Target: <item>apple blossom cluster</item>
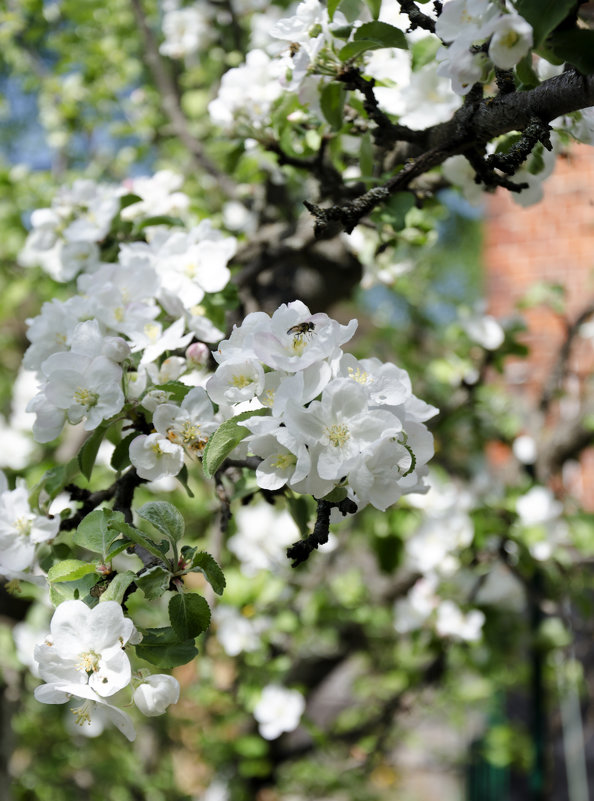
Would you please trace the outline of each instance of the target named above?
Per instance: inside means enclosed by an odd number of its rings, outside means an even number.
[[[70,709],[78,726],[91,725],[97,715],[108,719],[132,742],[136,737],[131,717],[112,702],[114,696],[128,687],[133,687],[133,702],[143,715],[154,716],[164,713],[168,706],[177,702],[179,695],[179,684],[175,678],[166,674],[134,675],[124,647],[140,642],[141,638],[131,619],[125,617],[119,604],[114,601],[100,602],[92,609],[80,600],[67,600],[59,605],[53,615],[48,636],[34,648],[35,673],[46,682],[35,689],[35,698],[44,704],[83,703]]]
[[[39,210],[32,215],[32,229],[22,255],[23,264],[39,264],[55,278],[63,281],[76,277],[78,293],[64,301],[56,299],[45,303],[38,317],[27,320],[29,345],[23,366],[36,372],[40,387],[27,409],[36,415],[33,431],[37,442],[49,442],[59,435],[65,423],[81,423],[88,432],[122,412],[124,404],[144,399],[153,387],[184,377],[190,385],[197,382],[196,371],[209,355],[204,342],[215,342],[223,335],[206,314],[202,302],[207,294],[221,292],[231,278],[227,264],[236,251],[236,239],[218,233],[207,219],[188,227],[169,215],[186,212],[190,199],[178,190],[182,179],[164,171],[151,178],[135,178],[127,187],[104,186],[85,181],[76,182],[72,189],[61,191],[50,208]],[[190,417],[207,402],[201,390],[187,398],[184,410]],[[124,221],[129,225],[127,242],[110,241],[111,227]],[[183,351],[194,338],[199,339],[184,356],[161,359],[167,351]]]
[[[509,12],[488,0],[450,0],[444,5],[435,27],[436,33],[447,46],[442,48],[437,55],[440,66],[438,72],[451,80],[454,91],[461,95],[467,94],[475,83],[483,80],[491,65],[503,70],[510,70],[528,53],[533,43],[533,33],[531,25],[514,10]],[[480,44],[488,40],[487,52],[477,48],[473,49],[473,45]]]
[[[402,369],[374,358],[358,360],[340,347],[352,338],[357,325],[356,319],[343,326],[323,313],[313,314],[300,300],[281,306],[271,317],[263,312],[250,313],[213,354],[219,365],[205,387],[210,397],[228,415],[256,407],[268,412],[242,420],[241,424],[251,432],[246,441],[249,451],[261,459],[256,471],[256,481],[262,489],[277,490],[285,485],[294,491],[321,498],[339,488],[360,507],[370,504],[383,511],[406,493],[425,491],[426,464],[433,454],[433,440],[424,423],[438,411],[413,395],[408,374]]]

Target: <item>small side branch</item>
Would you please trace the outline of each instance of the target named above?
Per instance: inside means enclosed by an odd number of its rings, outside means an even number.
[[[410,22],[410,30],[414,30],[418,28],[422,28],[430,32],[435,33],[435,23],[433,19],[421,11],[413,0],[398,0],[398,1],[403,13],[408,15]]]
[[[346,85],[346,89],[357,90],[364,96],[364,108],[369,117],[378,127],[372,132],[376,145],[385,147],[390,146],[397,142],[402,141],[413,143],[420,143],[423,136],[422,132],[412,130],[406,126],[394,124],[379,106],[374,92],[375,80],[364,78],[359,69],[353,66],[348,66],[336,78]]]
[[[287,550],[287,555],[289,559],[293,560],[291,566],[295,568],[307,560],[311,552],[327,542],[329,536],[330,514],[332,508],[337,507],[344,515],[355,512],[357,508],[356,504],[348,498],[336,503],[321,499],[317,501],[317,516],[313,532],[306,538],[293,543]]]
[[[551,127],[537,117],[532,117],[523,132],[520,139],[511,147],[507,153],[494,154],[487,157],[486,164],[490,169],[498,169],[508,175],[513,175],[530,154],[537,144],[541,142],[548,151],[552,151],[552,144],[550,138]]]

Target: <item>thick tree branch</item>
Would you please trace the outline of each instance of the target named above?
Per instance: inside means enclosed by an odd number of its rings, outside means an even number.
[[[574,70],[570,70],[548,80],[531,90],[501,94],[472,105],[465,104],[449,121],[429,128],[419,136],[419,145],[410,145],[409,152],[412,157],[398,173],[382,185],[375,187],[354,200],[325,209],[306,202],[307,209],[315,216],[315,233],[318,238],[330,238],[343,231],[350,233],[357,224],[377,206],[386,201],[393,193],[408,189],[413,179],[442,163],[452,155],[461,154],[483,147],[491,139],[512,131],[524,131],[538,119],[544,126],[556,117],[594,105],[594,76],[584,76]]]

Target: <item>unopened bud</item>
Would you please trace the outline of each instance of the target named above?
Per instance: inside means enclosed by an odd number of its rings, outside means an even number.
[[[209,359],[210,351],[207,345],[202,342],[194,342],[187,349],[185,355],[188,361],[191,366],[198,367],[206,365]]]
[[[103,355],[112,361],[118,363],[122,362],[131,354],[131,349],[128,343],[121,337],[110,337],[105,340],[103,347]]]

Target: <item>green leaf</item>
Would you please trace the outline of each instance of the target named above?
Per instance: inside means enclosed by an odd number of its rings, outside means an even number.
[[[165,552],[152,540],[144,533],[127,523],[122,523],[119,529],[124,536],[133,543],[142,547],[154,556],[161,562],[165,561],[166,552]]]
[[[38,507],[39,499],[42,494],[47,496],[49,500],[53,500],[64,488],[68,484],[79,474],[80,470],[77,457],[73,457],[68,463],[48,470],[40,481],[32,490],[29,497],[31,507]]]
[[[302,495],[298,495],[296,496],[289,496],[287,499],[289,511],[298,527],[302,537],[306,537],[309,533],[309,523],[311,516],[310,509],[306,497]]]
[[[107,509],[96,509],[90,513],[82,520],[72,538],[76,544],[91,551],[102,555],[103,559],[106,560],[111,545],[119,535],[119,531],[111,529],[109,524],[123,522],[123,515]]]
[[[131,193],[124,195],[120,198],[120,211],[128,206],[129,206],[139,202],[142,202],[142,198],[139,196]]]
[[[193,555],[190,567],[191,572],[199,572],[203,574],[209,582],[214,590],[218,595],[222,595],[226,584],[225,577],[220,567],[214,558],[208,552],[198,552]]]
[[[125,437],[125,438],[118,442],[112,454],[110,462],[111,467],[118,472],[122,471],[130,464],[129,451],[130,443],[138,436],[138,432],[132,432]]]
[[[515,68],[517,76],[523,87],[532,88],[539,85],[540,81],[532,66],[532,54],[530,51],[529,54],[518,63]]]
[[[557,32],[549,39],[548,44],[556,56],[574,66],[580,72],[586,75],[594,73],[594,30],[575,29]]]
[[[322,499],[332,503],[339,503],[344,500],[347,496],[347,492],[346,488],[342,487],[336,487],[330,492]]]
[[[90,573],[96,573],[95,564],[75,559],[67,559],[52,566],[48,572],[48,582],[53,583],[75,581]]]
[[[176,542],[183,537],[185,529],[184,519],[176,507],[166,501],[146,502],[138,511],[138,515],[149,522],[160,532],[172,542]]]
[[[210,609],[205,599],[193,592],[187,593],[178,593],[170,600],[168,609],[171,624],[180,640],[185,640],[196,637],[209,627],[210,619]]]
[[[99,576],[93,571],[93,573],[88,573],[81,578],[75,581],[52,583],[50,585],[50,600],[53,605],[57,606],[65,600],[82,599],[87,597],[90,591],[98,582]]]
[[[230,452],[250,433],[248,429],[238,423],[253,416],[265,416],[271,414],[271,410],[267,408],[244,412],[224,422],[211,436],[203,452],[203,469],[207,478],[212,478]]]
[[[380,9],[381,11],[382,0],[366,0],[366,3],[369,8],[373,18],[375,20],[379,19]]]
[[[327,9],[330,22],[333,20],[335,12],[340,4],[341,0],[327,0]]]
[[[168,225],[169,226],[183,226],[184,222],[179,218],[166,215],[159,215],[147,218],[146,218],[136,224],[136,229],[140,231],[150,226]]]
[[[346,93],[344,85],[336,82],[332,82],[325,85],[320,92],[320,106],[325,118],[336,131],[343,126],[343,112]]]
[[[435,37],[428,36],[413,43],[411,47],[412,61],[412,67],[413,73],[434,60],[436,54],[440,46],[439,40]]]
[[[185,490],[189,498],[194,498],[194,494],[189,486],[188,479],[188,471],[187,466],[185,463],[176,477],[179,482]]]
[[[122,603],[125,593],[129,586],[136,580],[136,574],[132,571],[128,570],[124,572],[119,573],[111,580],[107,588],[100,597],[100,602],[110,600],[115,601],[120,604]]]
[[[376,20],[362,25],[355,31],[354,37],[354,41],[372,40],[382,47],[392,47],[402,49],[408,49],[408,44],[403,31],[396,27],[387,23]]]
[[[395,231],[400,231],[405,227],[407,214],[413,207],[415,203],[414,196],[409,192],[398,192],[390,197],[379,212],[379,216],[382,221],[390,224]]]
[[[187,663],[193,659],[198,652],[193,638],[181,641],[175,632],[171,627],[149,629],[142,630],[143,638],[142,642],[136,646],[136,652],[139,657],[160,668],[170,669]]]
[[[555,29],[576,7],[576,0],[517,0],[516,5],[517,12],[532,25],[534,36],[534,47],[538,48],[551,31]]]
[[[148,569],[146,572],[137,577],[136,582],[138,586],[143,592],[145,596],[148,600],[154,600],[162,596],[168,590],[171,579],[171,572],[160,565]]]
[[[180,404],[192,388],[178,381],[170,381],[163,384],[156,385],[151,389],[169,393],[170,397],[170,401]]]
[[[83,444],[78,454],[78,461],[81,472],[89,482],[92,472],[100,445],[105,435],[106,430],[106,426],[99,426]]]
[[[355,58],[362,53],[371,50],[381,49],[385,46],[373,40],[361,40],[359,41],[353,41],[348,43],[343,47],[340,50],[338,54],[340,59],[344,61]]]

